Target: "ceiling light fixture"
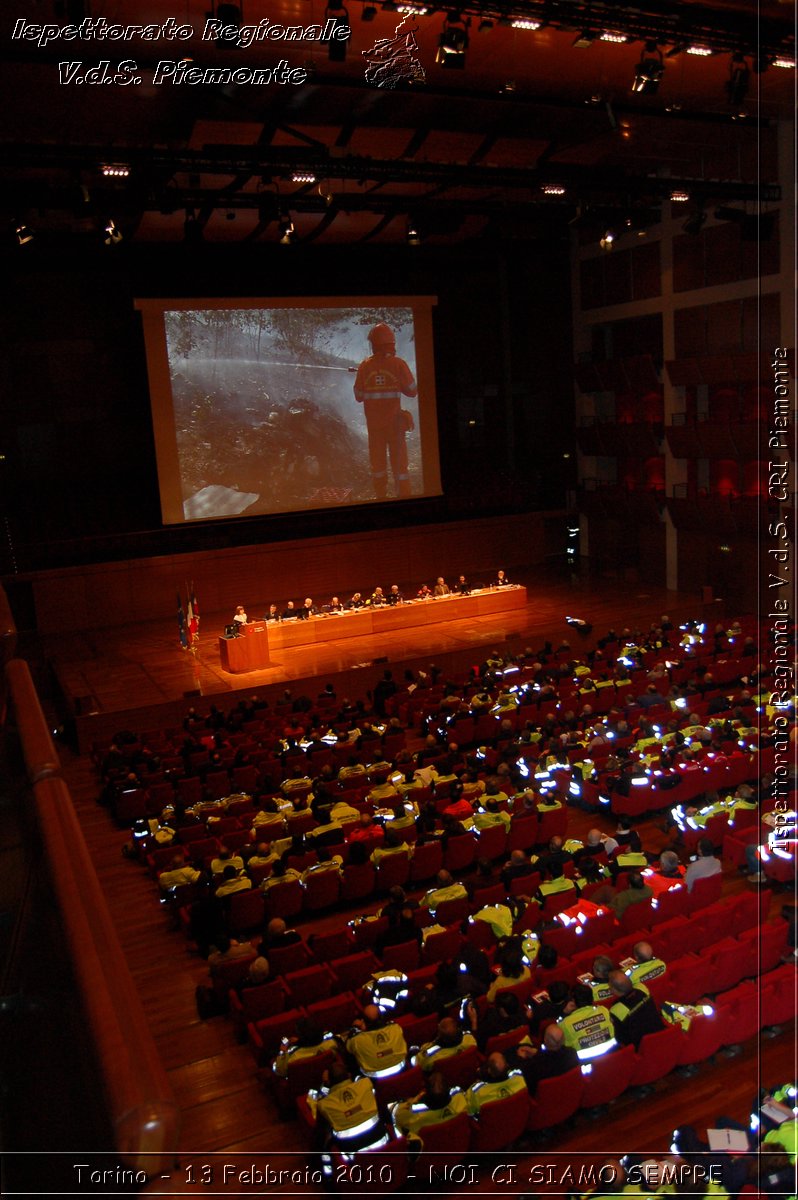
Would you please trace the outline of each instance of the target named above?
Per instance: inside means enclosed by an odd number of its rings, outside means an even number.
[[[655,41],[646,41],[642,56],[636,67],[632,91],[638,94],[656,94],[665,70],[662,53]]]
[[[795,61],[785,57],[777,57],[772,61],[772,66],[783,69],[795,69]]]
[[[452,12],[446,17],[443,28],[439,37],[438,49],[436,55],[436,63],[447,69],[465,69],[466,51],[469,43],[468,26],[468,19],[464,20],[458,12]]]
[[[561,196],[565,194],[566,190],[564,186],[552,184],[542,185],[542,191],[544,195],[557,196]]]
[[[421,244],[421,238],[416,223],[412,218],[408,218],[406,234],[406,241],[409,246],[417,246]]]
[[[541,22],[528,18],[516,18],[511,20],[511,27],[515,29],[520,29],[532,31],[539,29],[541,26]]]
[[[428,15],[431,10],[427,7],[422,5],[408,4],[400,4],[397,8],[397,12],[404,15],[412,15],[421,16]]]
[[[604,31],[599,35],[599,40],[604,42],[620,44],[626,43],[629,40],[627,35],[610,31]]]
[[[104,164],[102,167],[102,175],[107,178],[127,178],[130,174],[130,169],[129,165],[123,164]]]
[[[28,244],[32,242],[34,238],[34,235],[30,228],[21,223],[16,226],[16,235],[17,241],[20,246]]]
[[[712,56],[714,52],[711,48],[699,45],[692,45],[687,48],[686,53],[693,56],[706,57]]]
[[[297,170],[292,173],[292,182],[300,184],[312,184],[316,183],[316,176],[311,170]]]
[[[609,251],[612,250],[616,236],[613,230],[607,230],[600,239],[599,242],[600,248],[605,251]]]
[[[671,202],[676,203],[689,202],[689,193],[679,190],[671,192],[670,198]]]

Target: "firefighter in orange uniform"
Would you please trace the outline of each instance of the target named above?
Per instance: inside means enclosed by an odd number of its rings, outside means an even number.
[[[364,405],[368,432],[370,463],[376,498],[385,500],[388,491],[387,456],[390,451],[391,468],[399,498],[411,496],[406,441],[406,433],[413,428],[412,417],[401,405],[401,396],[413,397],[417,396],[417,387],[410,368],[404,360],[396,356],[395,334],[387,324],[379,323],[367,334],[373,354],[359,365],[354,386],[355,399]]]

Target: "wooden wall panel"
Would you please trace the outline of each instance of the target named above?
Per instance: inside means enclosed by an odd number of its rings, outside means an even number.
[[[39,632],[53,633],[111,627],[160,618],[175,619],[178,589],[185,600],[186,584],[193,581],[202,614],[233,612],[236,604],[243,603],[251,617],[261,615],[272,600],[282,606],[289,598],[299,602],[308,595],[323,604],[335,592],[345,599],[355,590],[370,591],[378,584],[386,588],[394,582],[410,591],[442,574],[450,580],[462,571],[473,580],[489,582],[498,566],[505,566],[509,573],[541,563],[549,552],[545,515],[533,513],[431,526],[222,550],[208,553],[146,559],[31,574]]]

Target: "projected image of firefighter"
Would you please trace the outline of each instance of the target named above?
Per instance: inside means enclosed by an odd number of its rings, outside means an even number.
[[[355,400],[364,406],[368,436],[369,455],[373,487],[377,500],[388,499],[388,459],[389,455],[396,496],[403,498],[411,496],[411,492],[406,435],[414,429],[413,415],[402,407],[402,395],[413,399],[417,394],[417,385],[408,364],[396,355],[396,339],[393,331],[386,323],[379,323],[370,330],[368,338],[373,353],[358,366],[354,389]]]

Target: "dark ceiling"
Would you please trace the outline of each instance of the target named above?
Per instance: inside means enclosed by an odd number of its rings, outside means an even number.
[[[773,201],[778,190],[757,191],[757,184],[776,182],[774,123],[793,118],[795,90],[794,56],[793,5],[732,0],[697,3],[644,0],[634,9],[569,0],[469,3],[456,14],[441,8],[408,15],[387,4],[346,0],[351,32],[342,61],[331,61],[330,43],[260,39],[247,46],[235,45],[236,33],[204,41],[207,10],[223,22],[240,17],[244,41],[275,25],[311,28],[346,19],[339,0],[247,0],[235,7],[196,0],[21,1],[6,22],[0,91],[5,119],[0,145],[4,216],[9,234],[22,222],[42,236],[101,236],[109,216],[127,241],[175,241],[190,235],[210,241],[276,241],[290,219],[298,240],[402,242],[411,226],[430,241],[462,240],[494,229],[530,237],[580,214],[620,208],[652,221],[673,191],[685,191],[694,203]],[[367,53],[378,39],[393,40],[402,21],[415,35],[413,78],[391,88],[366,80]],[[68,26],[87,15],[101,25],[180,25],[192,35],[157,40],[69,37]],[[82,62],[82,70],[103,61],[134,60],[129,85],[59,82],[59,63]],[[435,61],[445,25],[465,30],[468,42],[462,68],[450,70]],[[664,73],[655,92],[635,93],[631,88],[639,60],[661,58]],[[251,71],[275,67],[281,59],[307,77],[301,83],[243,82]],[[242,74],[195,84],[185,72],[216,68]],[[108,163],[130,170],[126,176],[103,177]],[[18,21],[56,27],[43,35]],[[730,97],[728,84],[735,68],[740,89]],[[538,29],[512,27],[522,17]]]

